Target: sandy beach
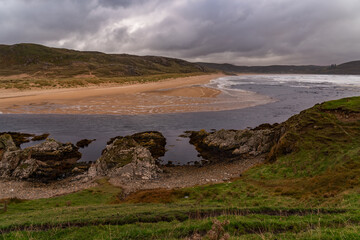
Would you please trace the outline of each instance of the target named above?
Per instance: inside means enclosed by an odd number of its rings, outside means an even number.
[[[224,94],[221,90],[207,87],[203,85],[210,82],[210,80],[224,76],[223,74],[211,74],[205,75],[163,80],[163,81],[140,84],[136,84],[117,86],[98,86],[82,88],[28,90],[24,91],[16,90],[0,90],[0,113],[55,114],[114,114],[127,115],[144,114],[165,113],[188,112],[213,111],[237,109],[267,103],[273,101],[269,97],[254,93],[245,91],[235,97]]]

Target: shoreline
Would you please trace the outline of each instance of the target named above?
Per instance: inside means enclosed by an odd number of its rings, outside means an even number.
[[[94,114],[129,115],[152,114],[216,111],[239,109],[268,103],[274,101],[270,97],[247,91],[239,93],[237,97],[229,96],[219,89],[211,88],[203,85],[208,83],[213,79],[226,76],[225,74],[213,74],[162,80],[158,82],[145,83],[115,86],[94,86],[81,88],[61,89],[52,89],[21,91],[17,90],[0,90],[0,113],[5,114]]]
[[[237,178],[247,170],[254,166],[264,162],[264,157],[261,156],[253,159],[247,159],[243,161],[224,162],[220,162],[213,164],[200,167],[196,166],[171,166],[161,165],[160,167],[163,171],[157,179],[147,180],[135,179],[130,181],[121,179],[117,177],[112,177],[107,180],[113,186],[122,188],[126,195],[142,190],[165,189],[183,188],[209,184],[214,184],[230,182]],[[18,180],[0,179],[0,199],[17,198],[26,200],[43,199],[60,196],[77,192],[94,187],[99,186],[98,180],[104,179],[101,177],[97,177],[91,180],[77,176],[47,183]]]

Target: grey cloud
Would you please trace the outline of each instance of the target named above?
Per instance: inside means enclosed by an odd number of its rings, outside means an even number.
[[[55,46],[74,48],[82,50],[94,50],[114,53],[121,52],[144,55],[150,54],[184,58],[193,61],[229,62],[239,64],[324,64],[337,63],[360,58],[360,31],[357,27],[360,23],[358,12],[360,5],[359,0],[335,0],[331,1],[321,0],[304,0],[300,1],[282,0],[176,0],[172,1],[158,0],[68,0],[60,1],[30,0],[0,0],[0,42],[10,44],[20,42],[35,42]]]
[[[145,0],[98,0],[98,3],[100,6],[114,8],[122,7],[125,8],[129,7],[133,5],[141,4],[147,1]]]
[[[59,40],[67,37],[73,34],[81,34],[96,33],[102,22],[106,19],[102,16],[91,13],[92,1],[88,1],[88,5],[84,5],[79,1],[43,1],[39,0],[25,1],[0,1],[0,41],[5,43],[26,42],[45,42],[51,40]]]

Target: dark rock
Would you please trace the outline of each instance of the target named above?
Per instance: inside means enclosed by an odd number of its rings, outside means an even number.
[[[148,149],[151,153],[153,157],[157,159],[158,158],[165,155],[166,150],[165,148],[166,142],[166,138],[160,132],[156,131],[148,131],[144,132],[136,133],[130,136],[132,138],[139,144],[144,147]],[[123,138],[125,137],[119,136],[112,138],[107,143],[108,145],[112,143],[116,139]]]
[[[90,166],[90,164],[86,162],[78,162],[74,165],[76,166],[72,169],[72,173],[76,174],[80,174],[85,173],[87,172]]]
[[[17,148],[9,148],[3,152],[0,164],[0,177],[9,178],[44,181],[44,182],[54,180],[68,176],[72,174],[72,170],[76,165],[77,160],[81,159],[81,153],[79,152],[77,147],[70,143],[61,143],[51,139],[47,139],[45,142],[22,150]],[[0,138],[4,138],[3,134]]]
[[[31,141],[37,141],[44,140],[50,135],[49,133],[45,133],[40,135],[31,134],[27,133],[15,132],[2,132],[0,135],[8,134],[9,135],[12,137],[13,141],[17,147],[20,147],[21,144],[30,142]]]
[[[0,135],[0,161],[2,160],[3,156],[6,151],[14,151],[18,149],[12,139],[11,135],[7,134],[2,134],[4,135]]]
[[[200,154],[204,159],[212,161],[235,160],[256,157],[270,152],[272,148],[280,138],[283,132],[280,125],[274,125],[264,124],[254,129],[236,130],[221,130],[209,133],[204,130],[197,131],[193,131],[190,136],[190,143],[196,146],[196,148]]]
[[[164,156],[166,151],[165,147],[166,143],[166,139],[165,138],[160,132],[154,131],[146,131],[148,132],[144,132],[133,134],[131,137],[138,143],[142,146],[148,149],[151,153],[151,154],[154,158],[158,158]]]
[[[92,143],[94,141],[96,141],[96,139],[88,140],[90,139],[83,139],[79,141],[76,143],[77,148],[78,147],[81,148],[89,147],[87,146]]]
[[[167,166],[174,166],[174,163],[172,161],[168,161],[166,165]]]
[[[31,141],[30,138],[36,136],[33,134],[24,133],[14,132],[1,132],[0,135],[2,135],[7,134],[11,136],[13,141],[17,147],[20,147],[21,144],[26,143]]]
[[[189,138],[193,131],[184,131],[183,133],[178,136],[178,137],[185,138]]]
[[[161,171],[156,164],[155,160],[149,150],[141,145],[130,136],[115,139],[111,144],[107,146],[102,155],[89,169],[88,174],[91,177],[100,176],[121,177],[125,179],[144,179],[144,180],[156,178],[159,172]]]
[[[18,148],[14,142],[11,136],[12,135],[7,134],[3,134],[1,135],[0,136],[0,150],[7,151],[14,151],[18,149]]]
[[[39,141],[44,140],[51,134],[47,133],[43,133],[45,134],[38,135],[31,138],[31,141]]]

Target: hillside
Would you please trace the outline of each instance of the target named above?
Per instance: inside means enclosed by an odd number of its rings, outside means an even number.
[[[223,183],[206,185],[180,189],[159,189],[142,191],[128,195],[123,194],[122,189],[111,185],[106,179],[98,180],[98,186],[72,194],[52,198],[27,201],[18,199],[10,199],[6,212],[0,214],[0,229],[3,233],[0,239],[137,239],[202,239],[222,239],[256,239],[358,239],[360,217],[360,160],[359,156],[360,146],[360,96],[319,104],[292,117],[284,123],[271,126],[261,126],[255,129],[272,128],[283,128],[281,137],[272,148],[267,157],[267,162],[254,167],[239,177]]]
[[[14,45],[0,45],[0,87],[53,87],[57,85],[64,86],[68,84],[79,85],[93,84],[105,82],[123,82],[125,77],[129,77],[136,81],[144,77],[165,75],[170,76],[196,74],[207,72],[208,70],[202,66],[179,59],[151,56],[138,56],[123,54],[107,54],[99,52],[78,51],[58,48],[52,48],[35,44],[16,44]]]
[[[352,74],[356,75],[360,74],[360,61],[352,61],[354,62],[349,62],[338,65],[325,66],[307,65],[298,66],[296,65],[282,65],[260,66],[238,66],[230,64],[203,63],[202,62],[196,63],[204,67],[210,68],[215,70],[222,71],[229,73],[262,73],[285,74],[342,74],[346,75],[347,74],[351,75]]]
[[[353,62],[349,62],[341,64],[337,66],[335,66],[329,71],[335,74],[360,74],[360,61],[351,61]]]

